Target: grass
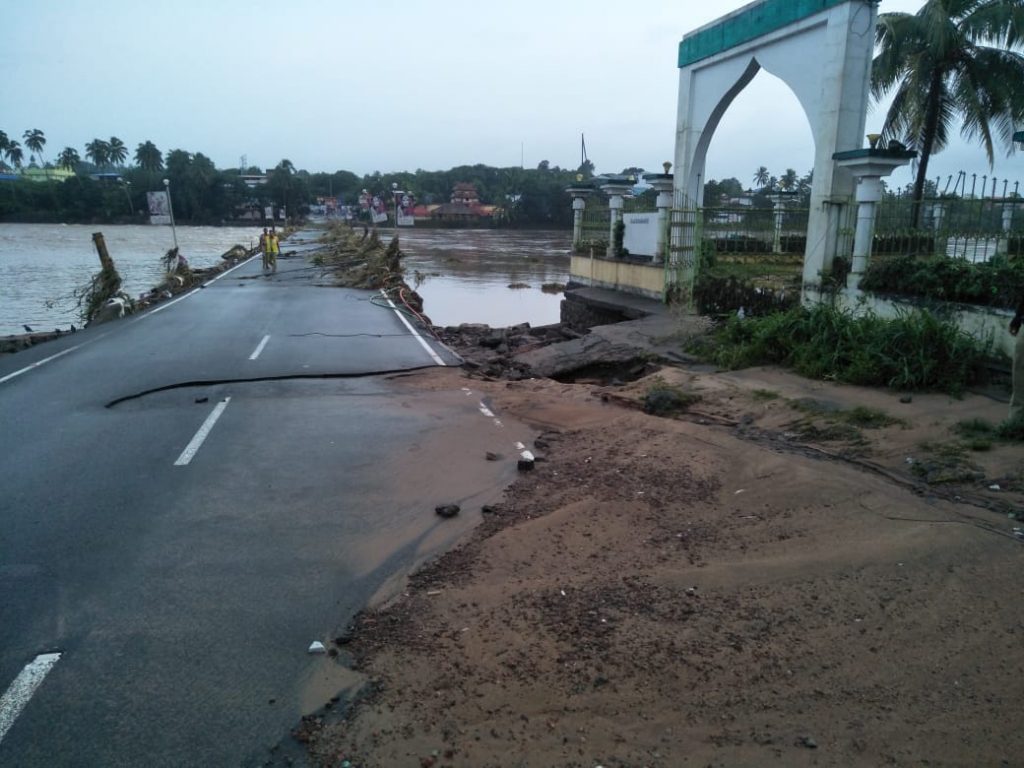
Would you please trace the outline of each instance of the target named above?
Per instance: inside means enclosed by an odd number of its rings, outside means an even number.
[[[834,380],[857,385],[881,386],[899,390],[934,390],[958,396],[977,378],[989,348],[951,322],[922,311],[904,312],[891,321],[870,313],[858,314],[825,305],[819,305],[809,309],[798,306],[784,312],[742,319],[732,318],[719,329],[710,341],[706,340],[693,351],[729,370],[765,364],[780,364],[810,378]]]
[[[850,410],[838,412],[837,416],[848,423],[863,428],[876,429],[894,425],[906,425],[904,420],[891,416],[883,410],[862,406],[858,406]]]
[[[972,450],[989,450],[992,446],[993,441],[1010,443],[1024,442],[1024,412],[1019,414],[998,424],[993,424],[984,419],[976,418],[961,421],[953,426],[953,431],[971,443],[986,446]]]
[[[780,397],[779,393],[771,390],[761,389],[755,389],[752,393],[755,400],[764,401],[769,401],[779,399]]]

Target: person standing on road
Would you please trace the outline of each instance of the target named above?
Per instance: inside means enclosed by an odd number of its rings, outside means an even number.
[[[1024,415],[1024,335],[1019,333],[1024,317],[1024,290],[1019,297],[1015,315],[1009,325],[1009,333],[1016,337],[1016,341],[1013,360],[1012,379],[1012,393],[1009,417],[1012,419]]]
[[[280,252],[279,239],[275,228],[271,227],[268,238],[269,261],[272,273],[276,273],[277,263],[277,258]]]
[[[268,249],[268,230],[265,226],[259,240],[259,246],[262,257],[262,266],[264,273],[268,268],[268,262],[269,258]]]

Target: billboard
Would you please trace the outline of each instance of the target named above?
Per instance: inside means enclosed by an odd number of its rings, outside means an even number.
[[[149,224],[167,225],[171,224],[170,208],[167,191],[147,192],[147,202],[149,213]]]

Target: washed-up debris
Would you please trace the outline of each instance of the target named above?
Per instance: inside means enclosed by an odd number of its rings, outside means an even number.
[[[817,749],[818,746],[816,742],[812,737],[808,736],[801,736],[797,741],[797,745],[810,749]]]
[[[200,404],[205,403],[209,401],[209,397],[196,397],[194,401],[195,403]]]
[[[520,457],[517,463],[517,468],[521,471],[529,471],[533,469],[536,460],[533,454],[527,450],[521,452]]]
[[[435,507],[435,513],[444,518],[450,518],[456,516],[460,511],[459,505],[455,504],[446,504]]]
[[[501,455],[495,452],[487,451],[485,457],[487,461],[497,461],[501,459]]]
[[[308,649],[308,654],[326,654],[326,649],[325,645],[321,642],[317,640],[311,643]]]

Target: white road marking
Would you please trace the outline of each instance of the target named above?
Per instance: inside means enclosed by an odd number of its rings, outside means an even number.
[[[494,414],[482,401],[479,405],[479,409],[482,414],[490,418],[494,418]]]
[[[25,667],[0,698],[0,740],[1,742],[36,690],[61,657],[61,653],[48,653],[39,655]]]
[[[4,383],[47,363],[63,356],[85,345],[96,341],[106,336],[109,332],[100,335],[48,357],[0,378],[0,384]],[[132,318],[132,322],[140,321],[169,307],[201,290],[199,287],[177,298],[164,303],[142,315]],[[205,284],[209,285],[252,260],[254,256],[227,270]]]
[[[0,378],[0,384],[10,380],[71,352],[96,339],[94,339],[78,344],[60,352],[45,358],[12,373]]]
[[[446,366],[444,362],[411,325],[387,295],[382,288],[381,293],[395,313],[402,322],[436,363],[441,366]]]
[[[265,335],[258,345],[253,353],[249,356],[249,360],[252,361],[257,359],[263,350],[270,338],[270,335]]]
[[[174,463],[175,466],[183,466],[188,465],[205,440],[219,418],[226,408],[231,398],[227,397],[219,402],[178,458]]]
[[[520,442],[515,442],[515,447],[516,449],[521,451],[525,449],[525,445],[524,444]]]
[[[146,313],[136,318],[137,322],[143,320],[164,310],[202,290],[202,287],[198,287],[172,300],[163,303]],[[246,260],[223,272],[204,285],[210,285],[253,260],[254,256]]]

